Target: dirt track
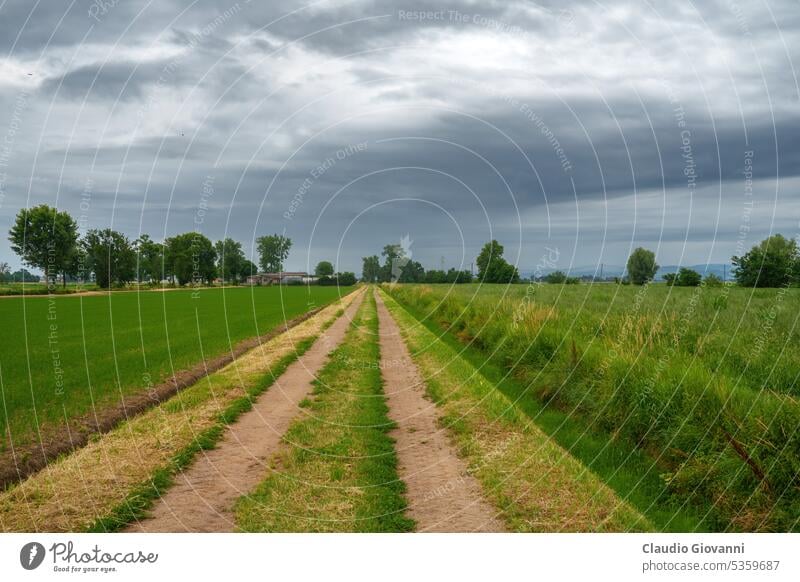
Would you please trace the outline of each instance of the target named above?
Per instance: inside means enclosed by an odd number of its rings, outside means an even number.
[[[417,522],[417,530],[428,532],[505,532],[504,524],[496,517],[496,511],[484,498],[479,482],[467,472],[467,465],[457,454],[444,431],[437,426],[438,414],[435,405],[424,397],[425,383],[411,357],[397,325],[378,294],[378,306],[381,365],[390,417],[398,426],[391,434],[395,439],[399,463],[398,474],[407,485],[408,515]]]
[[[299,403],[311,393],[313,379],[327,361],[329,353],[342,341],[353,317],[364,298],[363,292],[318,340],[276,380],[273,386],[254,403],[253,408],[232,424],[216,448],[201,454],[188,469],[176,477],[176,482],[157,503],[149,518],[129,526],[127,532],[218,532],[235,531],[233,505],[239,497],[248,493],[264,478],[266,461],[278,450],[283,435],[300,410]]]

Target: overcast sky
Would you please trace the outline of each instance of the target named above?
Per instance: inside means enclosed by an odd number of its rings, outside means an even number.
[[[527,273],[556,248],[560,267],[624,263],[632,247],[653,248],[661,265],[722,262],[774,231],[796,237],[800,213],[800,90],[794,64],[800,55],[800,5],[796,0],[671,2],[389,1],[286,2],[273,1],[0,0],[0,231],[6,233],[19,208],[45,202],[69,211],[85,229],[112,227],[135,239],[142,231],[157,239],[196,228],[214,241],[228,235],[243,242],[249,254],[255,237],[283,231],[295,241],[287,269],[306,269],[322,259],[334,260],[339,270],[361,271],[361,257],[410,236],[412,257],[427,267],[470,265],[482,244],[494,237],[506,246],[506,256]],[[6,244],[0,244],[0,261],[21,265]]]

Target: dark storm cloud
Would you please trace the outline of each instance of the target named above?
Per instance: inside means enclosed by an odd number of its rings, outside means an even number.
[[[628,242],[641,239],[670,253],[704,253],[710,242],[723,261],[738,228],[745,177],[754,181],[760,197],[759,234],[786,227],[797,208],[796,178],[800,164],[799,90],[793,66],[800,46],[800,14],[791,0],[748,3],[731,0],[659,4],[445,0],[437,2],[387,0],[313,3],[210,0],[191,2],[120,2],[7,3],[0,8],[0,105],[18,118],[8,157],[12,162],[0,190],[0,230],[6,230],[17,210],[28,203],[55,202],[76,214],[89,189],[88,226],[112,225],[135,237],[140,229],[161,236],[198,227],[214,239],[228,234],[247,243],[259,234],[286,231],[295,241],[297,268],[342,248],[341,267],[357,271],[361,257],[408,233],[416,240],[414,258],[431,267],[472,257],[490,235],[500,239],[528,267],[549,239],[582,264],[604,260],[623,264]],[[213,197],[203,201],[203,183],[213,183]],[[207,207],[200,225],[195,224],[201,204]],[[0,141],[12,124],[0,124]],[[5,248],[0,258],[17,263]],[[600,249],[622,255],[601,258]],[[752,169],[744,160],[752,150]]]

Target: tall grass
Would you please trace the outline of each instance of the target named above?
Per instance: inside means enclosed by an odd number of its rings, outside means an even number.
[[[412,286],[402,285],[386,288],[397,300],[430,317],[528,385],[530,396],[578,417],[586,424],[649,454],[662,468],[662,478],[675,498],[707,512],[707,523],[720,530],[782,531],[800,528],[800,412],[797,381],[800,363],[795,323],[800,311],[800,294],[795,290],[687,289],[652,286],[642,288],[607,285],[585,286]]]

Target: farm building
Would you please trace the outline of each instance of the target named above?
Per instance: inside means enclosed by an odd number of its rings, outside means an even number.
[[[279,273],[260,273],[253,275],[247,277],[246,282],[251,285],[265,285],[280,284],[303,283],[307,284],[316,282],[317,278],[304,272],[281,272]]]

